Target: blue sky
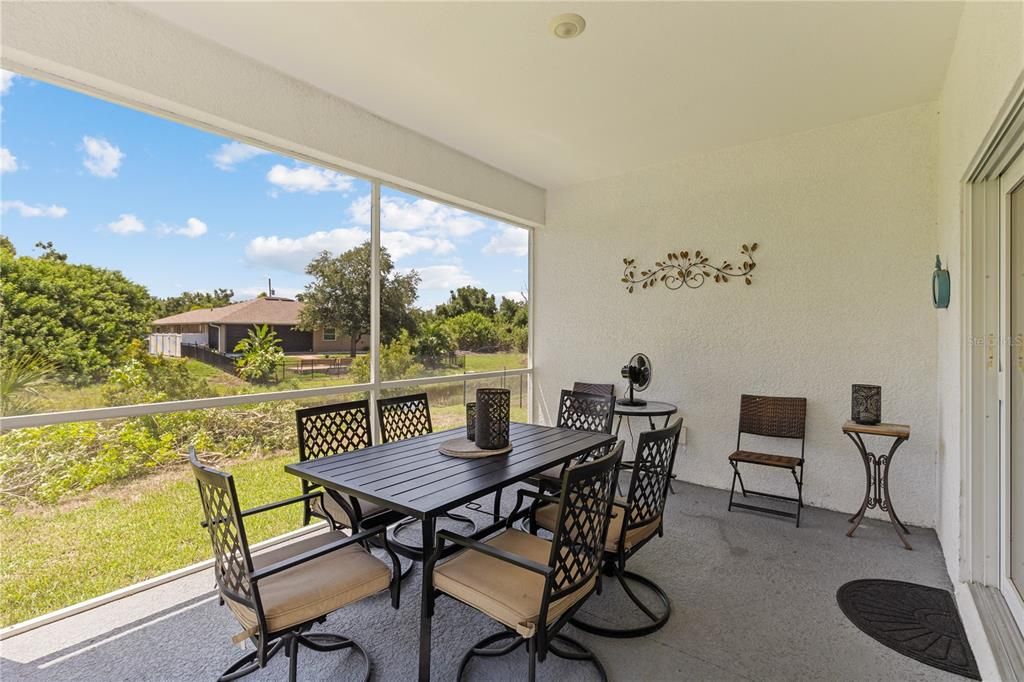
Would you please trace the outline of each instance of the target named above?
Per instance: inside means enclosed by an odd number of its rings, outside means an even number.
[[[234,289],[238,300],[256,296],[271,276],[277,295],[294,296],[309,280],[301,270],[321,249],[339,253],[369,238],[369,183],[121,106],[3,71],[0,127],[0,190],[2,233],[11,239],[20,254],[36,254],[35,242],[50,241],[72,261],[116,269],[163,297],[189,290]],[[416,269],[422,276],[419,304],[428,308],[446,299],[450,289],[470,283],[499,295],[516,296],[527,288],[526,230],[386,188],[382,189],[382,239],[401,270]]]

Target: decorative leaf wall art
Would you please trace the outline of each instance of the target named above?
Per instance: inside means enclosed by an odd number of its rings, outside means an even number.
[[[738,266],[724,260],[720,266],[712,265],[708,257],[699,250],[692,253],[688,251],[669,252],[665,260],[656,262],[653,268],[638,271],[634,258],[623,258],[624,268],[622,282],[627,285],[627,292],[633,293],[636,285],[640,285],[642,289],[654,288],[660,281],[667,289],[674,290],[684,287],[695,289],[701,287],[709,277],[716,283],[726,283],[733,278],[742,277],[746,285],[751,285],[755,267],[754,254],[758,247],[758,243],[742,244],[741,253],[744,259]]]

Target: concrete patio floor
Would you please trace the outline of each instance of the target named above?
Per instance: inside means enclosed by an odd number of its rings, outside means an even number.
[[[726,512],[727,492],[677,482],[668,503],[664,537],[649,544],[629,565],[632,570],[654,579],[672,596],[674,612],[666,627],[649,637],[617,641],[590,636],[570,627],[565,632],[590,646],[602,659],[612,680],[714,679],[935,680],[955,678],[883,647],[849,623],[836,605],[835,592],[845,582],[861,578],[891,578],[951,589],[937,539],[932,530],[911,528],[914,551],[903,550],[889,525],[867,519],[855,538],[846,538],[846,514],[808,508],[797,530],[789,520],[742,511]],[[229,640],[240,629],[226,608],[217,604],[211,571],[204,571],[0,642],[0,676],[5,680],[213,679],[243,652]],[[393,611],[383,593],[332,615],[321,629],[350,635],[365,647],[373,659],[376,680],[410,680],[416,673],[419,601],[419,567],[403,585],[401,610]],[[499,629],[494,622],[455,601],[440,598],[434,623],[433,678],[453,680],[460,657],[472,643]],[[299,661],[300,680],[355,679],[348,653],[316,653],[302,650]],[[468,679],[524,679],[527,659],[522,649],[502,659],[483,659],[468,668]],[[540,680],[597,679],[592,667],[550,656],[539,668]],[[624,598],[610,581],[604,594],[595,597],[586,605],[587,618],[625,619]],[[249,680],[278,680],[286,677],[286,659],[281,655]]]

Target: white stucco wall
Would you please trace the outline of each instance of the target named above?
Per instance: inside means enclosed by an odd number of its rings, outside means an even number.
[[[938,237],[939,251],[950,270],[953,295],[950,308],[938,315],[938,384],[940,512],[937,527],[950,574],[954,581],[959,579],[961,536],[961,391],[961,310],[959,299],[962,283],[958,270],[961,263],[961,182],[971,160],[980,147],[1013,85],[1024,69],[1024,2],[974,3],[965,5],[940,102],[940,150],[938,172]]]
[[[98,2],[4,2],[0,8],[3,64],[8,68],[34,69],[102,93],[249,138],[474,208],[530,225],[544,224],[544,190],[419,134],[385,120],[350,103],[201,38],[128,5]]]
[[[617,381],[619,369],[634,351],[647,352],[654,365],[654,380],[647,397],[678,402],[688,428],[688,448],[676,467],[683,479],[728,488],[731,471],[726,458],[735,445],[739,399],[742,392],[808,397],[806,500],[813,505],[854,512],[863,494],[864,470],[853,446],[839,430],[850,411],[850,385],[858,381],[883,385],[883,419],[913,425],[913,436],[899,453],[891,479],[901,518],[912,524],[934,525],[936,517],[936,314],[930,301],[930,276],[936,251],[935,204],[937,117],[935,105],[924,105],[848,123],[706,154],[622,176],[549,192],[547,228],[536,233],[535,274],[537,416],[553,421],[559,390],[576,380]],[[624,256],[649,264],[671,251],[702,249],[714,262],[738,261],[740,245],[759,242],[755,284],[709,282],[698,290],[626,292],[620,280]],[[792,481],[784,471],[751,471],[749,484],[791,493]]]

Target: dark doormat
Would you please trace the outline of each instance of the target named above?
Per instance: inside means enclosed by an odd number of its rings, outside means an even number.
[[[899,581],[872,579],[851,581],[839,588],[836,597],[841,610],[859,629],[893,650],[933,667],[980,681],[980,675],[953,597],[945,590]]]

